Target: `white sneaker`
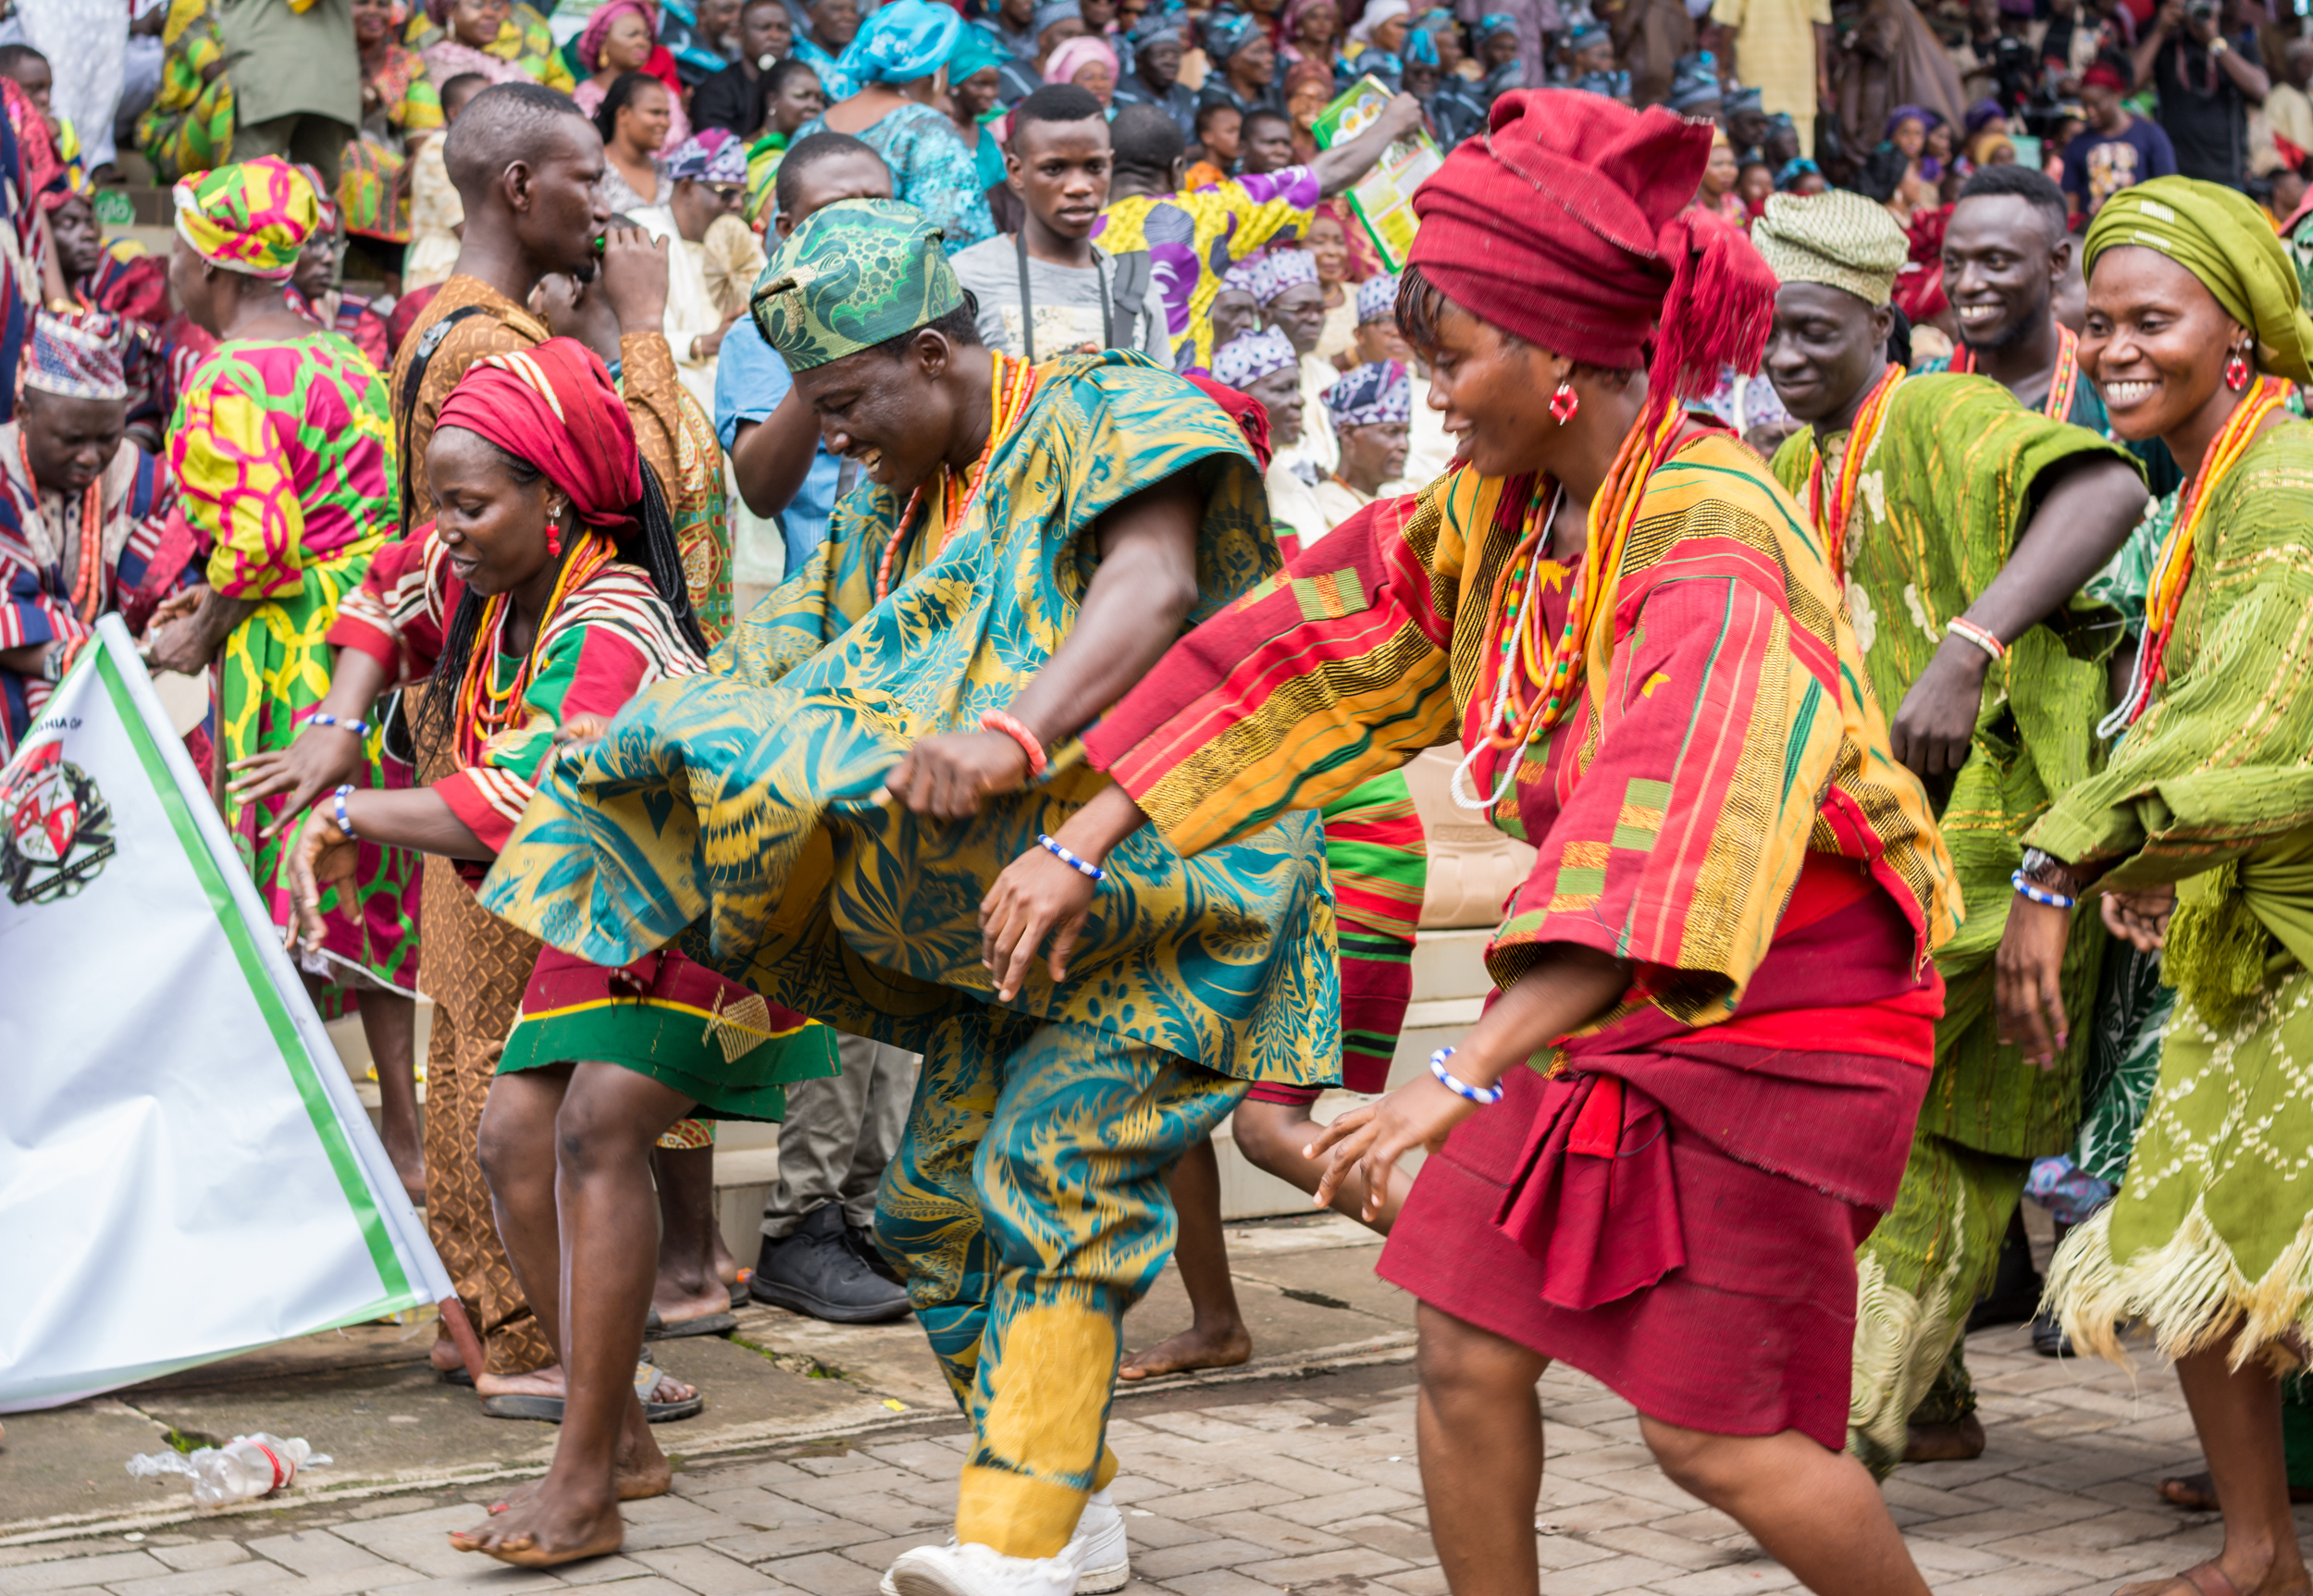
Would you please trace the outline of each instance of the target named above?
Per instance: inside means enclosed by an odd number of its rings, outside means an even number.
[[[1081,1544],[1073,1540],[1059,1554],[1049,1558],[1008,1557],[980,1542],[913,1549],[899,1555],[884,1578],[896,1596],[1073,1596],[1082,1564]]]
[[[899,1596],[899,1591],[894,1580],[894,1570],[888,1568],[880,1578],[878,1588],[879,1596]],[[958,1543],[955,1536],[951,1533],[943,1544],[948,1548],[955,1548]]]
[[[1079,1555],[1082,1570],[1075,1586],[1076,1596],[1104,1596],[1121,1590],[1130,1581],[1129,1549],[1122,1516],[1105,1488],[1091,1494],[1065,1555]]]

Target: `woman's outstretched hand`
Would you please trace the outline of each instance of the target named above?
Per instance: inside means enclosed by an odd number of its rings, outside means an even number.
[[[285,946],[293,953],[302,950],[310,957],[320,953],[328,931],[318,906],[323,884],[351,880],[357,867],[357,843],[340,830],[333,818],[318,808],[305,812],[303,827],[288,857],[295,919],[286,934]]]
[[[229,797],[244,805],[286,793],[288,799],[277,819],[262,835],[268,840],[288,831],[326,794],[353,780],[364,761],[364,737],[344,726],[320,725],[307,720],[288,748],[260,751],[231,762],[228,768],[236,774],[225,788]]]
[[[1068,959],[1084,927],[1098,884],[1066,864],[1039,846],[1025,852],[1004,870],[983,898],[979,917],[983,937],[983,962],[996,984],[998,1000],[1008,1002],[1016,996],[1040,948],[1050,939],[1048,968],[1056,984],[1065,979]]]
[[[1303,1154],[1312,1159],[1331,1153],[1313,1200],[1317,1208],[1330,1207],[1337,1192],[1353,1172],[1360,1177],[1367,1197],[1360,1218],[1368,1223],[1378,1219],[1391,1189],[1391,1175],[1400,1158],[1416,1146],[1435,1153],[1452,1131],[1478,1108],[1427,1074],[1388,1093],[1377,1103],[1353,1107],[1328,1124]]]

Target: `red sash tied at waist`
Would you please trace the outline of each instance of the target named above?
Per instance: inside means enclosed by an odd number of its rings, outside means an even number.
[[[1638,1086],[1613,1076],[1568,1070],[1545,1079],[1541,1105],[1494,1223],[1507,1237],[1542,1264],[1540,1297],[1568,1310],[1589,1310],[1652,1285],[1686,1262],[1666,1117],[1661,1106]]]

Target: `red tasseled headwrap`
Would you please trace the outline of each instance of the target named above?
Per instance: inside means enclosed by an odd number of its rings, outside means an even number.
[[[436,426],[468,429],[535,466],[569,497],[579,519],[594,526],[614,526],[628,521],[642,496],[639,452],[629,414],[602,362],[588,347],[561,336],[528,350],[488,356],[468,368],[441,407]]]
[[[1186,379],[1223,407],[1238,425],[1254,454],[1259,468],[1266,472],[1273,453],[1266,408],[1255,399],[1200,373],[1189,373]]]
[[[1713,129],[1655,106],[1638,112],[1598,95],[1573,91],[1532,90],[1506,93],[1493,105],[1488,135],[1460,145],[1414,196],[1421,225],[1410,256],[1428,279],[1462,308],[1535,344],[1582,364],[1617,369],[1648,366],[1654,404],[1709,390],[1725,366],[1755,370],[1772,315],[1775,279],[1745,237],[1722,220],[1688,206],[1709,156]]]

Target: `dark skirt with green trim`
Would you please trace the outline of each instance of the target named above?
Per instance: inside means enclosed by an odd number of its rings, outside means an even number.
[[[597,965],[549,946],[538,959],[498,1068],[501,1073],[584,1060],[613,1063],[648,1076],[693,1099],[702,1119],[778,1121],[785,1117],[785,1084],[837,1073],[836,1033],[710,971],[674,950],[666,949],[616,968]]]

